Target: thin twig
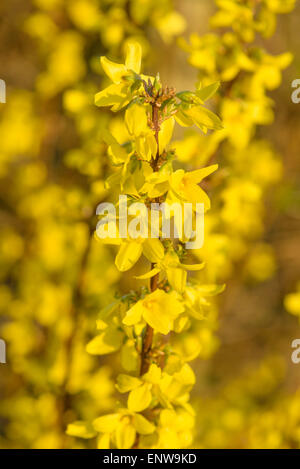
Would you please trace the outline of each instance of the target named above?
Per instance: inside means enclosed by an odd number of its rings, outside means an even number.
[[[140,375],[142,375],[148,371],[149,366],[149,362],[148,358],[151,351],[154,333],[153,328],[147,324],[142,346],[141,360]],[[159,121],[159,108],[154,101],[152,105],[152,124],[154,129],[157,146],[157,150],[156,157],[152,159],[151,165],[154,172],[158,171],[159,153],[159,132],[160,128]],[[151,278],[150,285],[151,292],[153,292],[157,289],[159,278],[159,273]],[[151,270],[154,266],[152,263]]]

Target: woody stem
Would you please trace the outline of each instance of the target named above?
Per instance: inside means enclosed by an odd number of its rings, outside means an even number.
[[[151,352],[153,337],[153,328],[147,324],[142,346],[141,361],[140,375],[142,375],[148,371],[149,365],[149,359],[148,361],[150,350]],[[159,123],[159,108],[154,101],[152,105],[152,122],[155,134],[155,137],[157,145],[157,150],[156,157],[152,159],[151,165],[154,172],[158,171],[159,153],[159,132],[160,128]],[[157,289],[158,285],[159,278],[159,274],[157,274],[151,278],[150,285],[150,289],[152,293]],[[155,265],[151,264],[151,269],[153,269]]]

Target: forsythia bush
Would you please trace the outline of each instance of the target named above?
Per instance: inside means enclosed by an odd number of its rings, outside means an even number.
[[[1,2],[0,9],[8,27],[1,28],[1,44],[5,44],[5,63],[7,88],[7,103],[1,106],[0,126],[1,144],[0,166],[1,186],[1,242],[0,336],[7,344],[7,365],[0,367],[0,447],[42,448],[87,447],[84,443],[67,436],[65,432],[68,423],[76,418],[87,418],[112,409],[114,405],[114,385],[111,379],[113,367],[87,354],[85,350],[86,343],[93,332],[96,314],[113,294],[118,277],[110,250],[93,240],[94,223],[93,216],[97,204],[106,198],[104,184],[107,168],[106,159],[102,158],[106,150],[105,144],[101,143],[100,131],[111,119],[110,113],[97,113],[93,106],[93,96],[97,89],[101,71],[98,60],[101,53],[108,53],[117,58],[122,55],[124,42],[129,38],[139,40],[149,58],[150,51],[149,36],[155,31],[167,42],[185,29],[184,18],[174,10],[172,1],[74,0],[32,0],[17,8],[13,2]],[[106,271],[103,283],[101,269]]]
[[[280,85],[282,72],[292,61],[292,54],[288,52],[275,56],[270,54],[262,47],[255,43],[256,35],[261,34],[263,38],[268,38],[274,33],[276,22],[276,14],[290,12],[295,2],[250,1],[222,0],[216,2],[219,8],[211,20],[211,27],[221,29],[221,34],[210,33],[202,37],[192,34],[189,42],[181,41],[182,47],[187,51],[189,63],[199,70],[199,78],[205,86],[213,81],[222,81],[222,88],[216,99],[216,108],[222,120],[224,130],[209,135],[207,138],[190,131],[184,140],[174,145],[182,161],[201,164],[212,162],[216,157],[222,164],[222,171],[219,176],[221,180],[214,198],[214,209],[207,217],[207,241],[200,253],[204,260],[213,258],[215,262],[210,262],[209,274],[212,280],[233,275],[234,264],[243,262],[243,274],[246,279],[254,281],[263,281],[274,274],[275,264],[271,248],[264,242],[257,243],[264,235],[264,200],[269,191],[282,178],[282,163],[279,156],[268,140],[258,135],[258,126],[271,125],[274,117],[274,103],[267,93]]]
[[[114,413],[96,418],[91,425],[84,422],[73,422],[68,429],[69,434],[88,438],[99,432],[98,448],[114,447],[121,449],[134,447],[155,448],[180,448],[191,445],[194,414],[189,402],[189,393],[195,381],[194,373],[187,362],[191,358],[172,347],[172,339],[167,336],[172,332],[185,336],[195,320],[201,320],[209,306],[209,297],[219,292],[220,288],[214,284],[205,285],[187,277],[187,270],[195,271],[203,268],[203,264],[184,264],[185,251],[182,243],[190,237],[182,234],[177,245],[170,239],[161,240],[162,226],[158,229],[157,237],[150,238],[147,231],[144,235],[140,226],[140,236],[134,240],[127,233],[121,237],[115,221],[109,219],[106,225],[112,225],[117,236],[110,240],[119,247],[115,262],[119,271],[124,272],[130,269],[143,254],[151,265],[151,270],[137,279],[150,279],[150,286],[130,293],[117,300],[100,313],[97,325],[100,332],[87,346],[87,351],[92,354],[104,354],[120,351],[122,364],[125,372],[117,377],[117,389],[122,393],[128,393],[127,406],[122,406]],[[108,178],[108,184],[130,197],[129,211],[139,201],[143,201],[150,209],[155,202],[165,202],[169,205],[191,203],[194,215],[197,210],[197,203],[203,204],[205,210],[210,208],[209,198],[198,184],[218,168],[214,165],[188,172],[173,169],[174,152],[170,148],[175,121],[183,126],[197,125],[203,132],[222,127],[219,118],[202,104],[218,89],[218,83],[190,92],[176,93],[174,89],[162,86],[159,76],[153,77],[141,75],[141,46],[137,43],[128,43],[125,65],[112,62],[105,57],[100,58],[103,68],[113,83],[96,95],[96,105],[101,106],[111,106],[114,112],[126,107],[125,118],[128,140],[123,144],[111,135],[106,135],[111,162],[119,168]],[[151,217],[147,211],[139,221],[140,225]],[[175,222],[179,233],[183,220],[176,218]]]
[[[257,127],[270,125],[274,118],[274,103],[267,93],[281,86],[282,71],[292,62],[292,54],[288,52],[275,56],[267,52],[256,39],[258,35],[265,39],[271,38],[275,31],[278,14],[292,12],[296,1],[279,2],[261,1],[216,0],[218,10],[211,19],[211,27],[220,31],[202,36],[192,34],[189,41],[181,40],[181,46],[188,54],[189,63],[199,71],[199,78],[205,86],[216,80],[223,82],[215,101],[216,109],[222,120],[224,129],[205,137],[192,131],[187,133],[184,140],[174,145],[180,158],[186,164],[206,164],[217,159],[222,169],[219,173],[218,187],[214,187],[214,208],[206,215],[206,241],[199,254],[208,265],[205,278],[206,282],[222,282],[237,276],[236,271],[241,272],[242,281],[252,284],[265,281],[275,273],[277,267],[272,247],[262,240],[265,236],[264,221],[266,217],[264,206],[266,198],[270,198],[270,191],[282,179],[282,163],[280,157],[269,141],[263,138]],[[197,414],[198,432],[197,441],[199,446],[211,448],[237,447],[264,448],[299,447],[299,391],[294,395],[285,397],[282,403],[279,397],[272,402],[272,391],[279,390],[285,375],[283,364],[275,360],[269,360],[248,377],[228,384],[221,396],[208,402],[200,401]],[[285,307],[293,314],[298,315],[298,293],[285,297]],[[265,394],[272,403],[269,412],[264,410],[259,403],[258,393]],[[246,389],[252,381],[251,390]]]
[[[190,131],[184,140],[175,143],[178,159],[185,163],[203,164],[221,158],[223,173],[217,182],[214,209],[207,217],[205,246],[197,253],[208,263],[202,274],[208,288],[217,289],[212,282],[221,281],[232,275],[235,263],[243,261],[245,279],[260,282],[274,274],[276,266],[271,248],[265,243],[256,241],[263,236],[263,198],[269,188],[281,178],[281,161],[268,142],[255,137],[256,126],[270,124],[273,119],[272,102],[266,93],[280,85],[281,70],[290,64],[292,57],[289,52],[273,58],[261,48],[248,46],[255,40],[256,31],[268,38],[275,30],[276,13],[286,13],[294,7],[294,1],[285,6],[264,2],[258,7],[256,2],[219,2],[220,9],[212,19],[213,27],[227,27],[233,25],[232,30],[220,36],[210,34],[202,38],[192,35],[190,45],[182,42],[183,47],[189,54],[190,63],[200,69],[200,82],[207,86],[204,90],[216,90],[215,81],[224,82],[216,103],[225,128],[206,136]],[[123,374],[116,379],[119,392],[129,392],[126,411],[122,406],[119,412],[98,418],[93,422],[94,430],[100,432],[100,447],[183,447],[192,443],[187,430],[192,424],[183,424],[185,441],[180,439],[180,434],[170,422],[176,421],[176,402],[169,402],[170,389],[166,388],[166,401],[162,401],[152,388],[155,383],[160,387],[160,381],[168,370],[168,357],[164,361],[163,372],[158,368],[155,346],[152,345],[152,331],[167,334],[171,329],[180,334],[182,343],[194,339],[192,354],[187,354],[186,345],[177,350],[190,360],[200,354],[203,343],[199,327],[190,325],[190,334],[186,331],[187,325],[176,328],[176,320],[185,314],[169,300],[169,310],[175,315],[169,319],[163,296],[158,297],[150,310],[148,303],[158,285],[151,282],[150,292],[142,292],[142,299],[132,305],[140,297],[135,291],[133,301],[126,296],[111,305],[112,311],[105,309],[97,326],[104,331],[90,342],[87,349],[90,353],[108,353],[105,337],[112,338],[111,327],[115,332],[115,351],[120,349],[123,368],[135,373],[134,378]],[[154,165],[154,172],[162,175],[153,174],[146,163],[133,170],[126,167],[134,149],[138,159],[152,162],[157,150],[149,124],[149,114],[153,115],[150,126],[154,132],[153,113],[142,114],[139,101],[132,94],[128,95],[128,83],[120,81],[120,74],[129,73],[126,67],[110,63],[104,57],[101,64],[115,84],[96,95],[96,105],[112,105],[114,110],[131,103],[125,115],[129,140],[135,140],[124,155],[118,142],[106,137],[113,164],[122,166],[107,182],[112,185],[120,184],[120,191],[130,194],[135,202],[146,194],[149,199],[166,195],[163,199],[171,202],[177,199],[181,186],[172,184],[174,176],[166,171],[168,156],[159,172]],[[174,254],[159,253],[149,255],[149,240],[144,243],[119,239],[120,248],[116,258],[116,265],[121,272],[132,267],[143,252],[152,265],[152,270],[140,278],[154,278],[162,273],[167,280],[167,287],[186,297],[190,295],[191,285],[187,284],[185,269],[178,269],[179,258],[173,263]],[[178,123],[185,127],[195,124],[206,134],[205,123],[194,112],[195,95],[185,91],[176,95],[183,98],[183,109],[172,104],[171,111]],[[142,328],[123,339],[117,326],[140,324],[141,320],[147,324],[141,343],[132,338],[141,334]],[[142,411],[148,419],[143,430],[136,423],[136,411]],[[181,200],[194,200],[197,189],[186,190],[181,192]],[[125,76],[132,89],[140,90],[140,78]],[[157,342],[159,351],[173,359],[174,350]],[[150,370],[143,366],[145,342],[150,354]],[[162,262],[166,257],[171,259],[176,272]],[[122,350],[127,347],[128,337],[132,348],[132,357]],[[83,423],[79,422],[70,426],[69,431],[76,435],[76,424],[81,428]],[[174,327],[161,324],[163,313],[166,321],[174,321]],[[147,369],[146,379],[137,379],[136,374],[139,369],[141,374]],[[232,422],[241,415],[241,409],[232,412]],[[264,441],[267,446],[273,445],[272,436]],[[211,447],[218,444],[214,432]],[[199,410],[200,423],[205,417],[203,411]],[[213,345],[209,345],[210,337],[206,346],[208,355]],[[192,306],[201,305],[201,295]],[[195,312],[192,317],[201,321],[203,313],[195,317]],[[170,404],[174,407],[173,416],[169,411]],[[139,434],[152,434],[144,439]],[[161,419],[166,413],[165,427]],[[185,171],[181,170],[180,182]],[[158,84],[152,78],[153,87]],[[141,168],[146,181],[140,175]],[[148,341],[149,328],[151,337]]]

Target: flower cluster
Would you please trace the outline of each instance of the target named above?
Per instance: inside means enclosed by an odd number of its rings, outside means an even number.
[[[200,283],[187,276],[187,270],[195,271],[204,268],[203,264],[187,264],[183,262],[186,253],[182,247],[183,238],[176,243],[171,239],[161,240],[161,225],[155,238],[143,238],[133,239],[128,236],[105,241],[120,245],[115,261],[117,268],[122,272],[132,269],[142,254],[149,263],[150,271],[138,277],[139,281],[150,279],[150,286],[118,299],[100,313],[97,323],[99,334],[90,341],[86,348],[89,353],[101,355],[119,351],[123,368],[131,374],[122,374],[117,377],[117,389],[122,393],[129,393],[126,406],[122,404],[116,413],[96,418],[92,423],[92,428],[99,433],[98,448],[115,447],[121,449],[135,447],[185,447],[191,444],[194,414],[189,402],[189,393],[195,381],[194,374],[187,362],[191,359],[173,346],[173,333],[187,337],[194,321],[203,321],[210,307],[209,297],[221,292],[222,287]],[[129,197],[133,203],[137,201],[163,201],[168,204],[190,202],[195,212],[197,203],[202,203],[206,211],[210,206],[209,198],[198,184],[217,169],[216,165],[187,172],[182,169],[173,170],[173,160],[177,157],[170,145],[175,122],[185,127],[196,125],[205,133],[210,129],[218,130],[222,128],[220,119],[203,104],[218,90],[219,83],[198,89],[194,92],[179,92],[162,86],[159,76],[153,77],[141,74],[141,47],[137,42],[128,43],[125,65],[112,62],[105,57],[100,58],[103,68],[113,83],[95,96],[97,106],[109,106],[116,112],[125,107],[126,141],[123,134],[113,136],[105,129],[104,134],[108,147],[108,154],[115,171],[108,179],[109,186]],[[90,425],[82,421],[72,423],[67,430],[69,434],[90,438]],[[82,428],[88,428],[84,435]]]
[[[0,216],[1,220],[0,249],[1,270],[0,305],[0,336],[7,344],[7,366],[1,366],[0,393],[0,447],[39,448],[86,447],[85,442],[65,435],[67,424],[77,418],[87,419],[91,416],[110,411],[114,407],[112,368],[108,362],[99,367],[98,359],[85,351],[85,345],[94,329],[96,314],[113,294],[119,278],[110,250],[93,240],[95,206],[108,194],[103,184],[108,165],[103,157],[107,145],[100,142],[99,129],[113,121],[110,112],[97,113],[92,100],[103,74],[97,59],[101,52],[120,58],[126,40],[133,38],[142,44],[148,59],[151,52],[149,38],[153,33],[169,42],[184,30],[185,20],[174,8],[173,0],[71,0],[33,0],[17,11],[12,2],[1,2],[1,12],[6,18],[6,27],[1,29],[1,43],[7,44],[1,53],[5,66],[8,99],[6,104],[0,104],[1,153],[0,157],[1,197]],[[101,270],[106,270],[104,283]]]

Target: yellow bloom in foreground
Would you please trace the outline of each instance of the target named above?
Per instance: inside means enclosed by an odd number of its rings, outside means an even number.
[[[136,73],[140,73],[141,64],[141,60],[142,52],[140,44],[136,42],[131,42],[127,44],[127,48],[125,61],[125,65],[116,63],[111,61],[104,56],[101,57],[101,63],[104,70],[107,75],[115,84],[120,84],[124,76],[128,75],[132,71]]]
[[[124,324],[129,326],[137,324],[143,319],[157,332],[167,335],[173,328],[174,319],[180,315],[184,310],[184,305],[179,301],[179,296],[176,292],[166,293],[164,290],[158,289],[143,299],[137,302],[127,313],[123,321]]]
[[[127,105],[131,101],[132,95],[130,88],[133,82],[125,78],[140,73],[141,64],[142,50],[140,44],[136,42],[128,42],[127,46],[125,64],[119,64],[111,61],[102,55],[101,60],[101,64],[106,75],[110,78],[113,83],[95,95],[95,104],[98,106],[112,106],[112,110],[116,111]]]

